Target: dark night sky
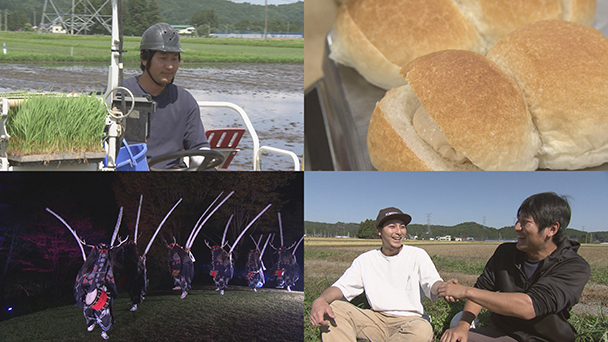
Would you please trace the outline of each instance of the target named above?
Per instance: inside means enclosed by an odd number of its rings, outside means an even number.
[[[66,213],[77,212],[79,217],[89,217],[99,230],[108,229],[110,236],[117,219],[119,207],[115,192],[137,192],[138,186],[151,188],[164,182],[168,175],[152,173],[133,173],[128,175],[135,179],[146,177],[145,181],[141,184],[133,185],[134,190],[129,188],[129,179],[125,180],[125,173],[121,173],[122,181],[118,181],[119,173],[106,172],[84,173],[73,173],[54,172],[50,173],[14,173],[0,174],[0,204],[9,205],[11,209],[3,215],[9,215],[11,219],[27,221],[37,214],[47,215],[50,221],[56,220],[44,211],[48,207],[64,218],[69,223],[70,217],[61,214]],[[288,187],[278,190],[291,200],[284,210],[290,210],[298,214],[302,213],[303,197],[303,176],[300,172]],[[200,176],[194,173],[185,174],[181,173],[173,173],[172,178],[182,177],[186,179]],[[125,210],[136,210],[139,194],[133,198],[133,202],[127,204]],[[210,193],[203,203],[207,206],[219,191]],[[257,173],[243,173],[255,184]],[[233,173],[218,174],[212,177],[229,178]],[[249,190],[247,189],[225,189],[240,192]],[[202,212],[202,208],[200,213],[191,213],[194,217],[198,217]],[[289,221],[290,217],[283,216],[283,221]],[[275,211],[271,214],[276,216],[276,211],[270,209],[268,213]],[[184,203],[192,199],[184,198]]]

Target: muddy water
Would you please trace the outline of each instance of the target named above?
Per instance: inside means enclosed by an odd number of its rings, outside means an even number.
[[[225,101],[235,103],[246,111],[258,135],[261,146],[270,146],[288,150],[298,154],[301,163],[303,151],[304,122],[303,111],[303,65],[283,64],[228,64],[226,65],[189,65],[181,67],[175,80],[175,84],[189,90],[198,101]],[[0,92],[26,91],[89,92],[102,90],[107,86],[108,65],[28,64],[0,64]],[[239,115],[230,109],[209,109],[201,108],[201,116],[206,128],[244,127]],[[231,164],[230,169],[252,169],[252,139],[247,133],[238,145],[241,149]],[[264,154],[262,158],[262,170],[293,170],[291,158],[275,154]],[[128,65],[125,71],[125,78],[140,75],[138,65]]]

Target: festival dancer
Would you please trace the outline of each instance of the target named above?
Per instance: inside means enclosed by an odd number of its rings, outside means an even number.
[[[192,281],[194,274],[194,261],[189,249],[185,249],[181,246],[174,242],[168,246],[169,252],[169,271],[174,280],[175,287],[173,289],[182,291],[180,298],[183,299],[187,296],[188,292],[186,291],[190,290]]]
[[[134,311],[137,310],[139,304],[144,300],[147,289],[147,272],[145,263],[146,259],[145,256],[141,256],[137,254],[137,243],[129,241],[124,247],[123,253],[124,263],[123,269],[126,276],[126,279],[124,287],[128,291],[131,301],[131,306],[130,311]]]
[[[265,266],[262,259],[266,247],[269,241],[271,234],[270,233],[262,250],[260,250],[259,245],[262,239],[263,235],[260,236],[259,242],[257,242],[251,237],[254,243],[256,248],[251,250],[248,255],[248,260],[246,264],[247,272],[246,278],[248,283],[249,288],[254,291],[264,286],[265,282],[264,270],[266,270]]]
[[[278,214],[279,220],[280,235],[281,241],[281,245],[278,249],[271,244],[271,247],[277,251],[278,255],[278,259],[274,266],[274,270],[273,274],[276,281],[276,288],[287,288],[288,291],[291,291],[291,287],[299,280],[299,273],[300,269],[295,256],[295,253],[300,243],[304,240],[303,236],[299,241],[288,248],[284,246],[282,223],[280,213]]]
[[[117,296],[117,291],[114,279],[113,270],[113,261],[107,245],[100,243],[92,249],[83,265],[78,273],[74,287],[74,295],[78,305],[83,309],[83,314],[85,318],[88,331],[92,331],[97,323],[101,329],[101,335],[103,339],[109,339],[108,332],[110,332],[114,323],[113,314],[113,301]]]
[[[146,265],[146,255],[154,241],[158,233],[167,219],[181,202],[181,197],[172,208],[165,216],[157,228],[149,242],[143,254],[139,255],[137,251],[138,233],[139,220],[143,198],[141,194],[134,233],[134,239],[127,244],[122,250],[123,264],[126,279],[125,286],[129,293],[131,300],[131,307],[130,311],[134,311],[138,309],[138,304],[142,302],[146,293],[148,283]]]
[[[234,272],[234,264],[232,254],[239,242],[246,232],[251,226],[272,204],[268,204],[244,229],[235,240],[229,251],[227,251],[223,248],[229,244],[225,239],[228,228],[233,217],[233,215],[231,215],[225,228],[222,239],[221,245],[214,245],[212,248],[209,243],[205,241],[206,245],[211,249],[212,255],[212,259],[210,267],[210,275],[212,276],[216,286],[216,291],[220,291],[223,296],[228,283],[232,279]]]
[[[123,207],[120,207],[118,218],[111,241],[109,246],[103,243],[93,246],[91,251],[87,257],[84,250],[85,242],[79,238],[75,231],[58,215],[48,208],[45,209],[63,223],[73,235],[77,242],[81,251],[84,262],[81,268],[77,274],[74,286],[74,296],[77,304],[83,311],[88,331],[92,331],[97,323],[101,329],[101,336],[104,340],[109,338],[108,334],[112,329],[114,323],[113,314],[113,301],[117,296],[117,290],[114,278],[114,265],[115,253],[109,253],[110,249],[118,247],[127,240],[119,241],[118,245],[114,246],[121,220]]]
[[[213,278],[216,287],[216,291],[220,291],[220,295],[224,295],[224,292],[227,288],[228,282],[232,279],[234,272],[234,268],[233,263],[229,254],[217,244],[212,247],[210,247],[212,255],[212,261],[211,265],[210,274]]]

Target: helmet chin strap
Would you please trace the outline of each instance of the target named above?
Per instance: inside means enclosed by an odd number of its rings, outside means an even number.
[[[146,71],[153,82],[157,85],[161,87],[165,87],[167,85],[163,85],[157,82],[151,74],[147,65],[146,67]],[[173,84],[174,80],[174,78],[172,78],[172,80],[167,84]]]

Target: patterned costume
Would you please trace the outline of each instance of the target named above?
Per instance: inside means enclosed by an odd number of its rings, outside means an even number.
[[[287,288],[290,292],[292,287],[299,279],[299,266],[296,261],[295,257],[286,247],[282,246],[277,249],[278,254],[278,258],[277,262],[274,267],[275,271],[274,273],[277,285],[276,288]]]
[[[216,287],[216,291],[220,291],[223,295],[228,283],[233,276],[234,268],[230,257],[219,245],[214,245],[211,250],[212,254],[212,260],[211,265],[210,274],[213,278]]]
[[[260,259],[260,252],[256,249],[254,249],[249,252],[248,256],[248,260],[246,264],[247,272],[248,272],[246,278],[250,289],[255,290],[264,286],[265,280],[262,263]]]
[[[107,339],[107,332],[111,331],[114,322],[112,309],[113,299],[117,297],[117,292],[108,247],[104,244],[98,244],[88,255],[87,260],[81,268],[77,275],[74,287],[74,296],[78,306],[82,308],[86,323],[89,331],[92,331],[96,323],[102,328],[102,338]]]
[[[174,243],[169,246],[169,270],[174,280],[175,288],[173,289],[181,289],[182,293],[181,298],[183,298],[187,295],[187,291],[191,288],[191,284],[194,274],[194,265],[189,253],[180,246]]]
[[[147,283],[147,272],[145,262],[145,257],[138,256],[136,243],[130,242],[120,248],[117,254],[118,263],[122,265],[121,272],[123,275],[119,282],[124,289],[127,290],[130,296],[132,306],[131,311],[137,310],[137,304],[142,302],[146,293]]]

